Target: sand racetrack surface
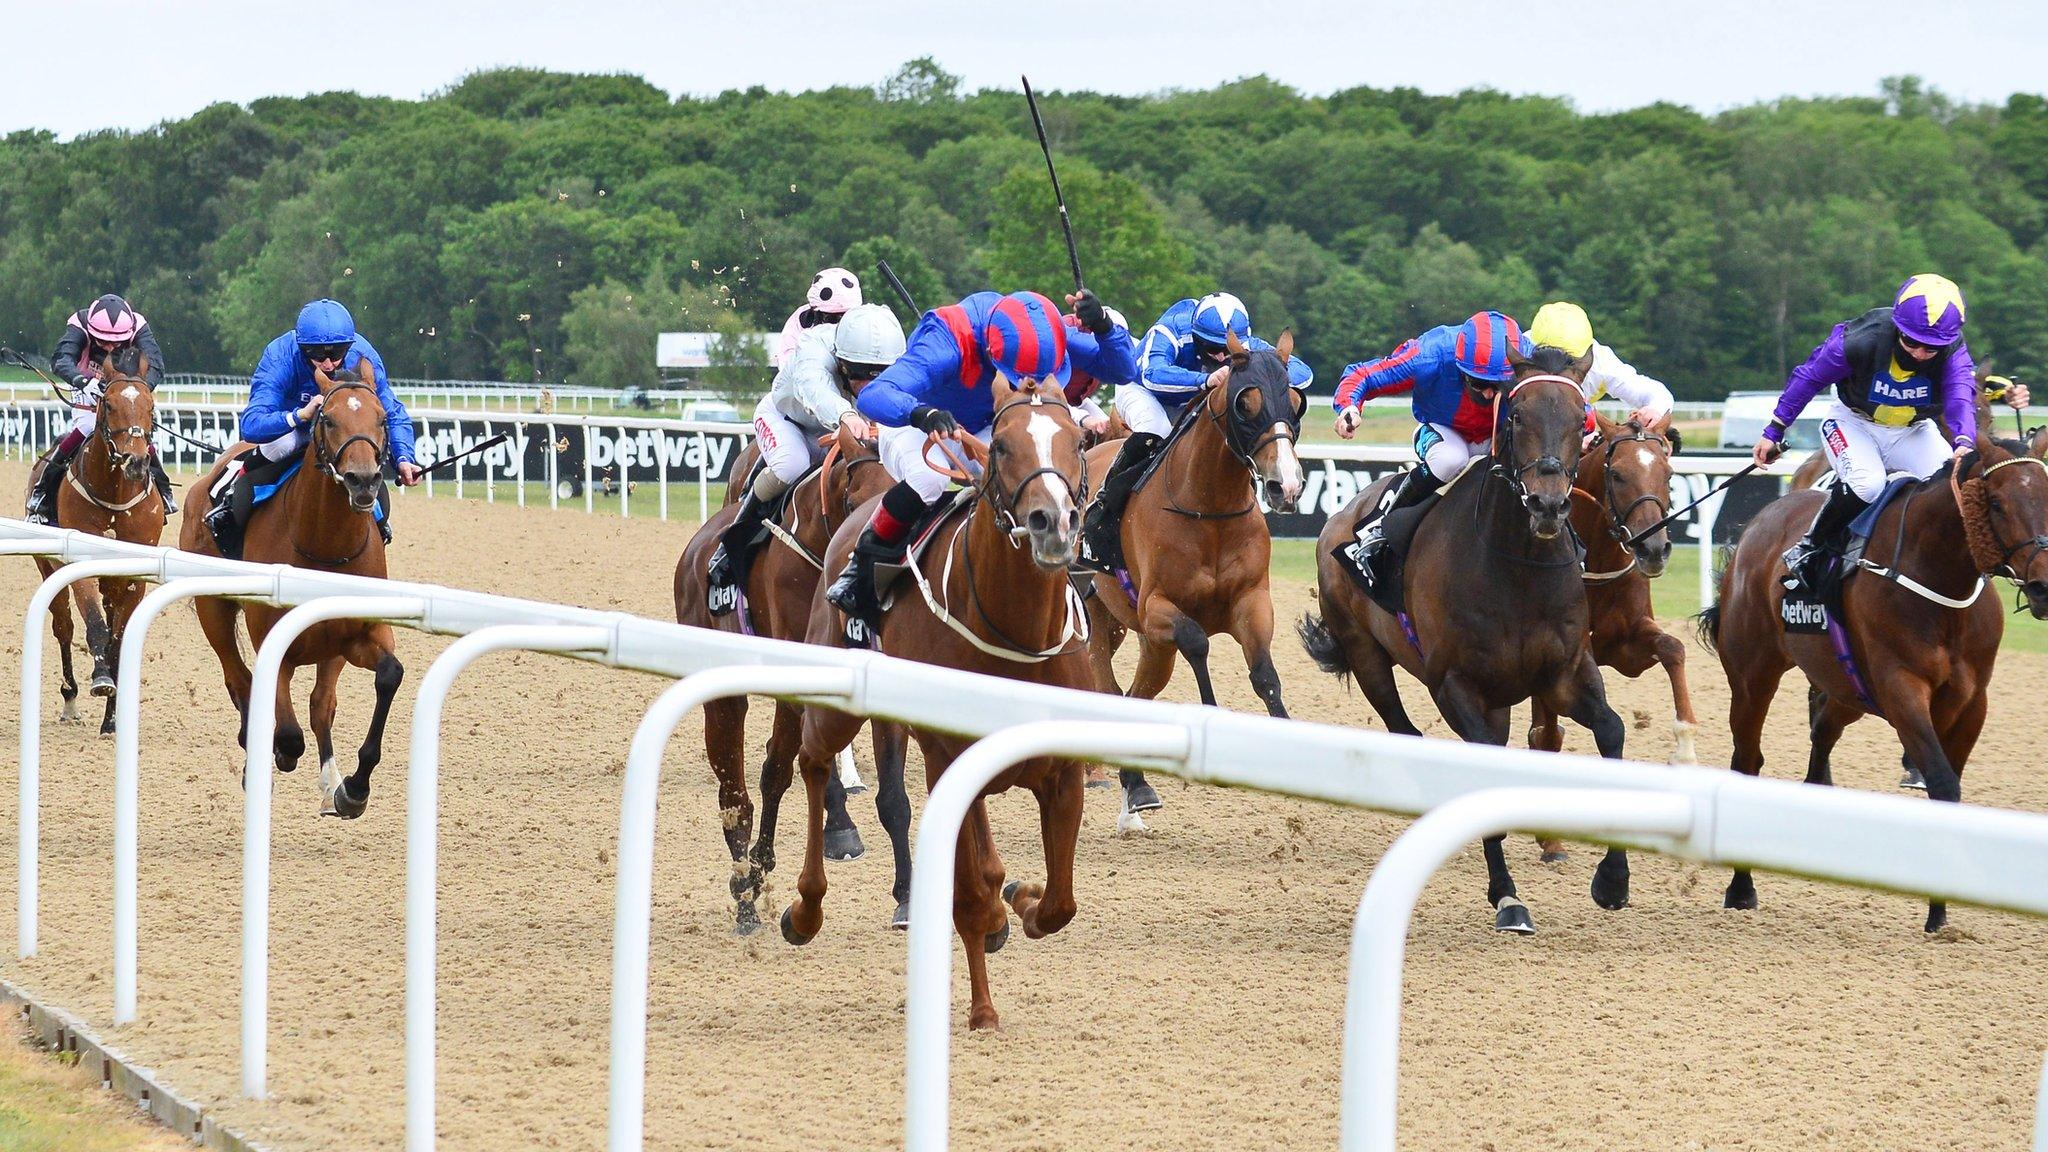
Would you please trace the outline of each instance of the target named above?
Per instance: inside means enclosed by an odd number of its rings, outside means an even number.
[[[1630,909],[1604,913],[1586,896],[1595,851],[1550,867],[1520,838],[1508,850],[1540,933],[1515,939],[1491,931],[1479,850],[1463,852],[1426,891],[1410,941],[1400,1128],[1408,1148],[1982,1149],[2024,1147],[2048,1025],[2048,925],[1959,906],[1946,933],[1923,936],[1919,901],[1761,875],[1759,912],[1721,910],[1722,873],[1639,853]],[[955,1146],[974,1149],[1331,1147],[1336,1140],[1341,1012],[1351,918],[1367,874],[1406,822],[1317,804],[1160,780],[1167,804],[1146,838],[1115,839],[1113,793],[1090,792],[1079,860],[1079,915],[1063,933],[1035,942],[1018,933],[990,965],[1002,1032],[965,1035],[965,967],[955,963]],[[190,609],[161,620],[146,669],[142,743],[140,1024],[116,1029],[110,1021],[111,744],[88,725],[56,725],[54,656],[45,657],[41,953],[0,970],[45,1001],[68,1008],[240,1129],[283,1150],[401,1146],[404,803],[412,694],[443,639],[399,632],[407,672],[367,815],[353,823],[321,818],[313,762],[276,783],[269,1102],[237,1100],[241,803],[234,716]],[[663,681],[542,655],[495,655],[462,678],[445,717],[440,872],[440,1132],[445,1149],[594,1147],[604,1130],[615,840],[622,766],[633,727]],[[887,931],[889,863],[869,794],[853,802],[870,855],[831,867],[825,931],[806,948],[732,935],[714,791],[694,718],[673,741],[661,793],[649,1031],[648,1144],[658,1148],[884,1148],[901,1142],[903,936]],[[691,526],[406,495],[398,507],[394,575],[669,619],[671,570]],[[2035,756],[2048,660],[2008,653],[1964,795],[1976,802],[2041,811],[2048,796]],[[1292,714],[1325,722],[1368,724],[1359,695],[1315,670],[1289,635],[1275,649]],[[1608,675],[1634,758],[1661,762],[1672,753],[1668,683],[1656,671],[1635,682]],[[1899,752],[1888,727],[1866,720],[1841,741],[1836,779],[1851,787],[1891,791]],[[1787,676],[1767,739],[1768,774],[1797,777],[1805,766],[1804,681]],[[1016,793],[990,803],[1010,876],[1041,877],[1035,804]],[[1703,762],[1727,763],[1726,688],[1713,657],[1692,650]],[[371,680],[346,675],[336,741],[344,765],[366,727]],[[1214,664],[1226,707],[1257,710],[1234,647],[1219,639]],[[36,579],[27,559],[7,563],[0,584],[17,621]],[[793,885],[801,789],[785,816],[780,884]],[[1310,604],[1306,587],[1276,587],[1278,616],[1291,620]],[[20,638],[8,624],[0,677],[12,695]],[[0,491],[20,493],[25,470],[0,466]],[[15,826],[15,789],[0,787],[0,820]],[[765,738],[765,707],[756,706],[750,746]],[[1435,712],[1408,682],[1417,721]],[[1168,694],[1193,698],[1184,668]]]

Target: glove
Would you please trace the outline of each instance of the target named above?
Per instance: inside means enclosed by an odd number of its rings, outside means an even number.
[[[1078,298],[1074,304],[1074,314],[1081,321],[1082,326],[1099,338],[1107,338],[1113,330],[1113,325],[1104,306],[1092,290],[1081,288],[1077,294]]]
[[[924,405],[913,408],[910,414],[911,423],[920,430],[930,434],[943,435],[958,432],[960,428],[959,423],[951,413],[943,409]]]

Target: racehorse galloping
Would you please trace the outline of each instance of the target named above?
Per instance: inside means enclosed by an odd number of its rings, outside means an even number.
[[[1420,735],[1401,703],[1393,673],[1396,663],[1425,684],[1445,720],[1467,742],[1505,745],[1512,706],[1531,697],[1592,730],[1601,756],[1620,758],[1626,730],[1605,699],[1604,685],[1588,643],[1589,621],[1577,552],[1566,526],[1581,443],[1584,402],[1577,385],[1593,362],[1543,345],[1527,358],[1509,346],[1513,376],[1488,461],[1477,463],[1445,493],[1416,531],[1404,568],[1406,619],[1388,613],[1365,594],[1337,556],[1393,477],[1376,482],[1328,522],[1318,542],[1318,589],[1324,617],[1305,616],[1298,628],[1306,648],[1325,672],[1351,674],[1391,732]],[[1500,930],[1532,933],[1534,924],[1517,895],[1498,836],[1484,842],[1491,904]],[[1619,909],[1628,901],[1628,866],[1624,852],[1611,848],[1592,877],[1592,898],[1604,908]]]
[[[679,559],[674,579],[676,613],[679,623],[800,641],[805,637],[823,554],[834,532],[860,504],[884,491],[891,483],[871,443],[858,440],[842,428],[824,464],[790,490],[785,509],[749,568],[742,603],[722,615],[713,615],[707,602],[709,558],[737,511],[737,494],[746,491],[747,476],[734,480],[734,497],[695,534]],[[736,931],[746,935],[759,926],[757,906],[766,873],[774,868],[773,835],[780,802],[791,780],[800,723],[799,707],[778,701],[761,775],[762,803],[759,833],[745,780],[743,759],[747,697],[709,702],[704,708],[706,750],[719,784],[725,838],[735,866],[731,886],[736,905]],[[899,725],[881,722],[872,725],[878,777],[876,807],[892,842],[896,868],[894,925],[907,926],[909,870],[909,804],[903,778],[907,736]],[[843,859],[859,854],[859,838],[845,812],[844,793],[835,775],[828,783],[827,855]]]
[[[903,589],[881,618],[876,645],[890,655],[1019,680],[1085,690],[1093,684],[1082,642],[1086,627],[1065,572],[1077,549],[1081,508],[1087,489],[1080,430],[1055,381],[1026,379],[1013,389],[998,373],[990,383],[994,411],[986,460],[970,510],[944,513],[930,533],[931,545],[908,575],[918,586]],[[1009,934],[1007,900],[1032,939],[1060,930],[1074,915],[1073,868],[1083,800],[1082,766],[1069,758],[1029,760],[996,778],[971,809],[961,831],[955,876],[954,922],[965,948],[972,990],[970,1028],[993,1028],[999,1020],[988,989],[986,953],[1000,948]],[[809,802],[806,851],[796,902],[783,911],[782,932],[793,943],[807,943],[822,927],[826,881],[821,848],[823,794],[832,759],[856,734],[860,719],[818,706],[804,709],[799,763]],[[1004,886],[1004,866],[992,840],[984,797],[1019,785],[1038,799],[1046,872],[1046,882]],[[935,732],[916,731],[930,787],[972,740]],[[814,644],[838,644],[847,618],[822,597],[811,608],[808,638]],[[848,560],[872,502],[839,529],[826,559],[828,572]],[[955,445],[931,444],[930,453]]]
[[[154,429],[154,401],[148,383],[149,361],[138,349],[130,348],[102,360],[100,377],[108,382],[97,405],[95,428],[71,464],[56,502],[57,526],[149,546],[157,546],[166,520],[165,508],[151,477],[150,455]],[[138,581],[117,577],[73,582],[70,592],[86,625],[87,647],[93,661],[90,694],[107,699],[100,733],[113,733],[115,665],[127,621],[143,592]],[[51,604],[52,626],[60,654],[62,720],[76,720],[78,687],[72,665],[73,623],[69,603],[61,597]],[[40,556],[36,564],[45,579],[62,565]],[[30,475],[29,490],[33,492],[48,461],[47,453]]]
[[[390,444],[370,360],[361,359],[356,373],[314,371],[322,401],[298,464],[270,499],[254,509],[244,532],[244,560],[382,578],[387,575],[384,545],[373,516]],[[403,674],[389,623],[342,619],[313,626],[292,643],[280,672],[276,701],[275,763],[278,771],[293,771],[306,745],[288,690],[296,666],[317,667],[309,708],[320,759],[323,812],[351,819],[361,814],[367,803],[372,772],[381,760],[384,725]],[[251,671],[238,650],[234,631],[237,614],[245,616],[252,646],[257,648],[287,608],[204,598],[197,603],[202,628],[222,666],[226,688],[242,717],[240,739],[246,741]],[[343,663],[374,671],[376,694],[374,710],[355,773],[343,778],[333,764],[332,730]],[[240,442],[227,450],[191,496],[199,505],[184,516],[179,546],[188,551],[219,556],[219,548],[203,521],[221,473],[251,446]]]
[[[1118,529],[1124,575],[1097,572],[1092,576],[1090,660],[1097,690],[1122,695],[1111,660],[1129,628],[1138,630],[1141,656],[1127,695],[1152,699],[1171,681],[1175,650],[1190,664],[1203,704],[1216,705],[1208,664],[1209,636],[1227,632],[1242,648],[1254,689],[1273,716],[1286,716],[1279,679],[1271,659],[1270,535],[1259,505],[1260,488],[1274,508],[1291,511],[1302,489],[1302,473],[1295,447],[1305,398],[1289,384],[1287,364],[1293,349],[1292,332],[1284,332],[1275,349],[1253,351],[1228,334],[1229,362],[1189,404],[1182,431],[1163,452],[1148,483],[1130,497]],[[1110,441],[1089,452],[1091,468],[1106,474],[1121,445]],[[1126,790],[1144,785],[1142,773],[1122,772]]]
[[[1687,688],[1684,643],[1656,626],[1648,581],[1663,573],[1672,548],[1669,532],[1662,528],[1628,544],[1667,516],[1672,473],[1670,458],[1678,449],[1678,438],[1667,419],[1645,429],[1634,422],[1614,423],[1595,413],[1598,438],[1580,460],[1573,499],[1572,528],[1587,548],[1585,586],[1595,661],[1634,679],[1653,665],[1662,665],[1671,682],[1674,705],[1675,763],[1696,763],[1695,741],[1696,719]],[[1556,752],[1563,744],[1557,718],[1539,700],[1534,702],[1529,742],[1532,747]]]
[[[1781,676],[1797,665],[1814,689],[1807,782],[1832,784],[1830,754],[1846,725],[1873,711],[1891,723],[1934,800],[1959,801],[1960,776],[1983,726],[2004,617],[1997,597],[1982,595],[1990,575],[2006,575],[2021,584],[2026,606],[2036,619],[2048,618],[2048,468],[2014,441],[1997,441],[1981,430],[1978,453],[1902,490],[1880,513],[1869,536],[1864,569],[1841,584],[1838,598],[1845,653],[1826,634],[1788,634],[1781,621],[1783,552],[1806,531],[1824,497],[1815,491],[1797,490],[1767,506],[1748,523],[1721,580],[1717,603],[1701,613],[1701,637],[1717,651],[1731,687],[1732,769],[1754,776],[1762,769],[1761,732]],[[1727,908],[1756,908],[1755,886],[1748,870],[1737,870],[1723,897]],[[1932,902],[1925,923],[1930,932],[1946,923],[1945,904]],[[1891,576],[1866,569],[1872,559]]]

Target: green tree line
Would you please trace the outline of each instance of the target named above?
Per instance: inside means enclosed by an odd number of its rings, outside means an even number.
[[[102,291],[121,291],[150,317],[176,369],[244,372],[307,298],[341,298],[399,375],[651,384],[654,332],[776,330],[819,267],[842,262],[864,276],[870,299],[897,304],[872,267],[886,256],[925,308],[986,287],[1062,292],[1071,284],[1053,205],[1021,92],[965,92],[929,58],[909,63],[876,86],[778,95],[759,88],[676,100],[636,77],[510,70],[477,73],[420,102],[334,93],[214,106],[143,132],[101,131],[67,141],[24,130],[0,139],[0,341],[44,349],[69,313]],[[1880,303],[1908,273],[1938,270],[1965,288],[1972,350],[2004,371],[2036,375],[2048,356],[2048,100],[2019,94],[2000,106],[1959,105],[1907,76],[1867,98],[1771,102],[1709,116],[1668,104],[1587,116],[1558,98],[1357,88],[1312,98],[1264,78],[1138,97],[1056,92],[1040,98],[1090,285],[1141,329],[1175,298],[1223,288],[1242,296],[1263,334],[1291,327],[1327,388],[1344,362],[1382,353],[1409,334],[1490,306],[1525,318],[1548,297],[1581,301],[1604,341],[1690,398],[1773,385],[1838,321]]]

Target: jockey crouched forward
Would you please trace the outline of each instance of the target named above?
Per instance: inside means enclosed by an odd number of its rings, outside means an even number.
[[[728,607],[736,602],[729,591],[746,581],[757,535],[777,500],[819,462],[824,452],[819,439],[843,425],[861,439],[875,438],[875,428],[854,406],[852,398],[905,353],[906,341],[901,325],[887,306],[861,303],[834,321],[802,329],[791,353],[776,373],[771,391],[757,404],[753,419],[762,460],[737,511],[708,562],[711,605]]]
[[[71,461],[97,426],[97,410],[106,382],[99,377],[101,360],[131,348],[138,350],[148,363],[144,382],[153,393],[164,377],[164,357],[148,321],[118,295],[106,294],[71,316],[51,358],[52,371],[76,390],[72,404],[72,427],[54,448],[27,505],[26,519],[33,523],[54,525],[58,491]],[[152,442],[149,463],[167,517],[178,512],[170,481]]]
[[[239,419],[239,436],[256,447],[242,458],[248,465],[228,471],[204,520],[225,557],[240,558],[245,521],[236,511],[248,502],[237,497],[245,488],[277,477],[289,461],[302,454],[308,442],[308,429],[324,403],[314,372],[355,371],[364,360],[373,367],[377,397],[385,413],[388,455],[395,463],[400,485],[416,485],[424,475],[416,461],[415,438],[409,413],[391,390],[379,352],[356,331],[350,312],[336,300],[320,299],[303,306],[293,329],[266,345],[252,377],[250,398]],[[392,539],[388,518],[388,495],[380,489],[375,519],[385,544]]]
[[[1137,371],[1129,334],[1090,291],[1069,297],[1081,326],[1070,330],[1052,301],[1035,292],[981,292],[925,314],[909,339],[905,354],[861,391],[855,402],[861,414],[882,427],[879,444],[883,465],[899,482],[886,492],[845,567],[827,591],[828,601],[872,628],[880,608],[873,577],[876,562],[900,562],[907,548],[911,531],[950,484],[924,457],[927,435],[986,442],[994,414],[991,385],[997,371],[1013,385],[1027,379],[1050,379],[1065,389],[1076,366],[1103,382],[1118,386],[1133,379]]]

